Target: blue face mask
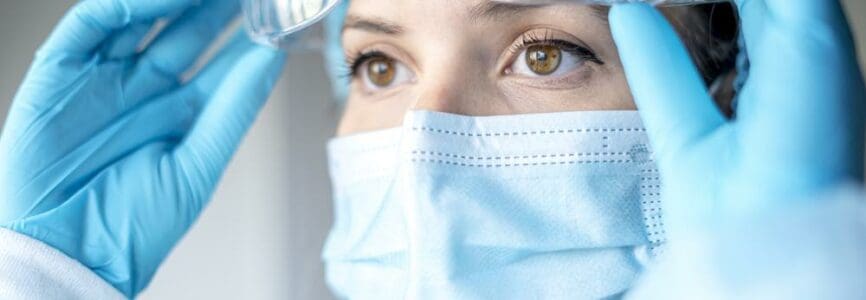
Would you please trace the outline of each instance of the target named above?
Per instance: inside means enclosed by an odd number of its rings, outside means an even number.
[[[637,112],[576,112],[486,117],[471,117],[415,110],[405,116],[403,127],[339,138],[329,143],[330,166],[335,200],[336,220],[323,253],[329,284],[338,297],[358,299],[562,299],[615,297],[623,294],[660,249],[664,239],[660,209],[659,176],[648,148],[648,141]]]

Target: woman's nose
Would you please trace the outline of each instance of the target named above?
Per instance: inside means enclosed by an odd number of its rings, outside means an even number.
[[[496,94],[495,84],[490,83],[491,79],[487,72],[489,68],[478,56],[468,55],[469,49],[462,49],[453,53],[439,56],[441,60],[428,64],[434,67],[427,69],[425,73],[419,76],[417,84],[418,92],[410,110],[426,110],[465,115],[485,115],[484,108],[490,106],[488,102],[495,98],[492,94]]]
[[[411,110],[424,110],[466,115],[470,114],[468,107],[470,104],[469,93],[461,82],[436,81],[432,82],[421,87],[421,91],[413,103]]]

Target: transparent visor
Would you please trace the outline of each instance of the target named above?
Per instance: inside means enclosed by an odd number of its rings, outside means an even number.
[[[310,26],[322,19],[339,4],[342,0],[241,0],[246,28],[253,40],[259,43],[274,47],[287,48],[294,39],[292,34]],[[620,3],[632,3],[641,2],[659,6],[691,5],[718,2],[725,2],[729,0],[494,0],[498,2],[520,4],[546,4],[562,2],[570,2],[599,5],[610,5]]]

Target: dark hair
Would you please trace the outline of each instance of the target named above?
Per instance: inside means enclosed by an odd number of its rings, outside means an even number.
[[[721,111],[730,117],[733,113],[731,103],[734,96],[733,84],[736,77],[736,62],[739,51],[738,39],[740,27],[736,9],[732,3],[716,3],[687,6],[678,6],[663,8],[662,11],[676,29],[691,55],[706,84],[710,89]]]

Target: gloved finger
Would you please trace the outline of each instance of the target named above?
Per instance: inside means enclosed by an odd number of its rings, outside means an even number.
[[[96,174],[110,164],[120,161],[141,147],[151,143],[164,142],[177,142],[186,134],[193,123],[200,108],[191,93],[184,94],[179,92],[141,106],[120,117],[102,130],[98,132],[58,160],[54,161],[32,179],[32,184],[23,186],[23,190],[15,192],[19,195],[40,195],[25,202],[15,203],[19,206],[8,206],[21,215],[37,215],[61,205],[68,197],[67,190],[47,187],[70,186],[70,181],[87,177],[91,174]]]
[[[680,150],[723,125],[726,121],[710,97],[702,80],[687,51],[672,27],[656,9],[646,4],[624,4],[613,6],[610,12],[609,19],[613,37],[617,46],[631,91],[647,130],[655,152],[662,165],[670,161],[679,154]]]
[[[150,44],[139,59],[128,84],[131,91],[141,99],[146,99],[153,95],[161,93],[175,85],[181,75],[195,63],[200,56],[238,13],[239,7],[239,0],[212,0],[202,5],[189,10],[170,25]]]
[[[222,83],[228,72],[244,54],[246,50],[250,49],[254,44],[243,30],[238,30],[230,39],[214,58],[188,83],[189,87],[204,95],[203,98],[209,97]]]
[[[738,121],[746,130],[740,130],[744,143],[760,145],[763,151],[751,153],[744,164],[773,165],[786,165],[786,170],[776,170],[781,174],[762,174],[770,177],[794,176],[805,182],[817,182],[839,180],[833,176],[852,176],[862,178],[862,157],[864,92],[861,73],[857,65],[854,43],[841,4],[835,0],[806,0],[800,1],[768,0],[756,1],[738,1],[742,21],[746,47],[750,61],[749,78],[739,98]],[[828,178],[812,178],[804,174],[823,175]]]
[[[179,12],[192,5],[196,4],[199,0],[85,0],[76,4],[62,19],[40,49],[40,52],[58,52],[79,55],[86,55],[90,54],[104,43],[116,30],[133,23],[147,21]]]
[[[853,44],[844,13],[838,1],[816,0],[795,1],[761,0],[750,1],[738,0],[746,49],[750,60],[750,73],[748,85],[756,87],[761,91],[773,91],[766,94],[749,94],[748,101],[742,102],[738,117],[749,118],[754,115],[768,117],[777,116],[789,126],[792,116],[795,120],[803,113],[814,114],[809,103],[817,99],[830,97],[833,90],[838,90],[835,84],[845,82],[837,79],[839,72],[851,70],[854,57]],[[795,109],[800,112],[794,115],[777,114],[766,114],[765,111],[776,111],[786,108]],[[826,81],[832,86],[823,86],[816,84],[822,79],[834,79]],[[746,92],[751,93],[756,89],[747,89]]]
[[[783,0],[736,0],[742,25],[742,29],[746,43],[746,48],[751,56],[758,50],[765,48],[773,48],[773,44],[763,40],[764,37],[778,35],[782,38],[786,38],[803,43],[808,42],[800,39],[806,38],[810,41],[836,43],[838,38],[846,38],[850,36],[846,20],[841,5],[838,0],[806,0],[794,2]],[[778,54],[786,54],[779,50]]]
[[[136,22],[129,25],[120,32],[111,38],[106,47],[103,51],[106,58],[111,59],[121,59],[130,57],[136,54],[139,46],[144,38],[145,38],[155,23],[151,21],[145,21],[143,22]]]
[[[195,170],[201,177],[186,179],[196,181],[188,185],[199,190],[192,191],[193,197],[191,205],[200,209],[206,201],[240,142],[270,94],[271,90],[278,79],[285,61],[285,54],[280,51],[254,44],[243,36],[238,36],[199,77],[194,79],[191,87],[202,92],[207,100],[195,124],[175,153],[178,164],[186,170]]]

